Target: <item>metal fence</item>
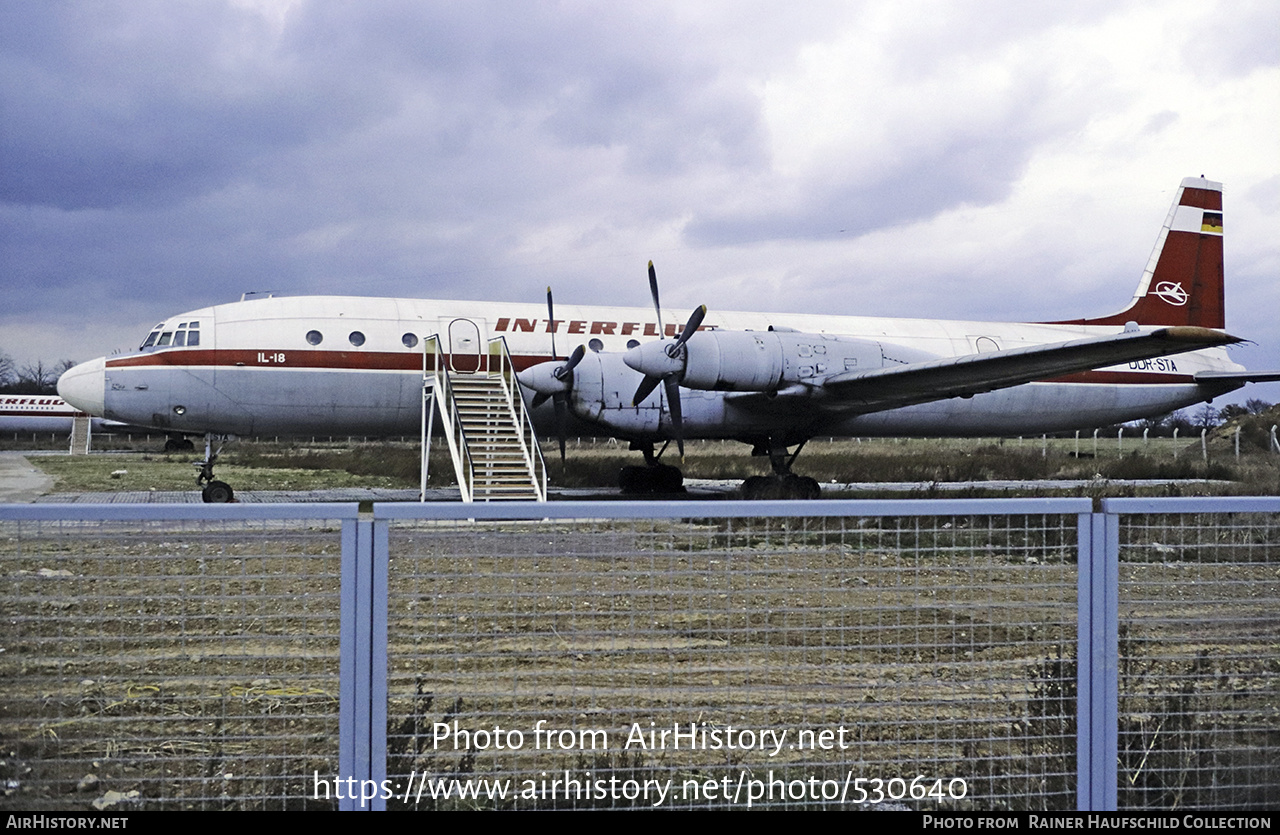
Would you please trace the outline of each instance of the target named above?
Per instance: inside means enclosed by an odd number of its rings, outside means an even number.
[[[1097,514],[1086,499],[790,502],[568,503],[509,505],[379,504],[363,518],[354,506],[0,506],[0,559],[7,577],[0,659],[3,808],[372,808],[773,808],[1052,809],[1273,807],[1279,799],[1280,565],[1280,500],[1108,500]]]
[[[345,525],[355,525],[357,505],[343,506],[7,506],[0,509],[0,560],[5,578],[0,663],[3,806],[51,810],[97,808],[304,808],[312,803],[304,775],[337,769],[340,587]]]
[[[1272,809],[1280,806],[1280,555],[1280,501],[1192,499],[1146,500],[1104,501],[1104,508],[1118,520],[1119,548],[1117,649],[1119,677],[1118,719],[1119,807],[1129,809],[1153,808]]]

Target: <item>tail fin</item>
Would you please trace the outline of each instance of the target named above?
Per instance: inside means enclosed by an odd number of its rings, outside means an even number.
[[[1120,325],[1133,322],[1143,325],[1188,325],[1220,329],[1225,328],[1223,261],[1222,184],[1202,178],[1186,178],[1182,182],[1132,302],[1127,309],[1107,317],[1056,322],[1051,324]]]

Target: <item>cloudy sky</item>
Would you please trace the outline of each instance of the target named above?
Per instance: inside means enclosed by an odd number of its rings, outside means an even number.
[[[136,346],[156,320],[253,291],[542,301],[548,283],[560,302],[648,304],[645,262],[657,262],[665,306],[681,319],[698,302],[724,308],[1011,320],[1057,319],[1114,312],[1131,297],[1181,177],[1202,175],[1225,182],[1228,329],[1257,343],[1233,351],[1250,368],[1280,368],[1280,3],[1206,0],[1022,2],[467,2],[292,0],[0,2],[0,348],[18,362],[80,360]],[[1280,401],[1280,385],[1250,392]]]

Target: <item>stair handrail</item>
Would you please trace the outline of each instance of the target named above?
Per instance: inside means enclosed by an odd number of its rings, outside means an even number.
[[[428,396],[434,401],[435,413],[440,415],[443,433],[447,441],[463,503],[474,501],[474,468],[449,379],[441,340],[436,333],[423,339],[423,499],[425,500],[426,457],[429,453],[428,409],[433,408],[427,401]]]
[[[489,372],[500,379],[505,397],[519,429],[518,434],[526,464],[533,477],[533,486],[539,501],[547,501],[547,470],[530,413],[526,406],[506,342],[505,337],[499,336],[489,340],[488,355]]]

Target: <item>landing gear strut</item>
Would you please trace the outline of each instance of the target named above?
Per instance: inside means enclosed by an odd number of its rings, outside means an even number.
[[[676,467],[660,463],[659,459],[669,444],[665,444],[659,452],[655,454],[653,442],[631,442],[630,449],[642,451],[645,459],[645,466],[624,466],[619,475],[619,484],[623,494],[685,493],[682,471]]]
[[[788,453],[785,443],[771,437],[767,442],[755,444],[752,455],[768,455],[773,472],[772,476],[755,476],[747,478],[740,487],[743,498],[750,500],[789,499],[818,499],[821,495],[821,488],[817,480],[811,477],[795,475],[791,470],[791,466],[807,441],[802,441],[793,453]]]
[[[202,489],[202,498],[205,503],[231,503],[234,499],[234,493],[229,484],[214,479],[213,468],[215,463],[221,452],[221,446],[216,453],[212,451],[213,434],[206,435],[205,460],[195,464],[199,471],[195,481]]]

